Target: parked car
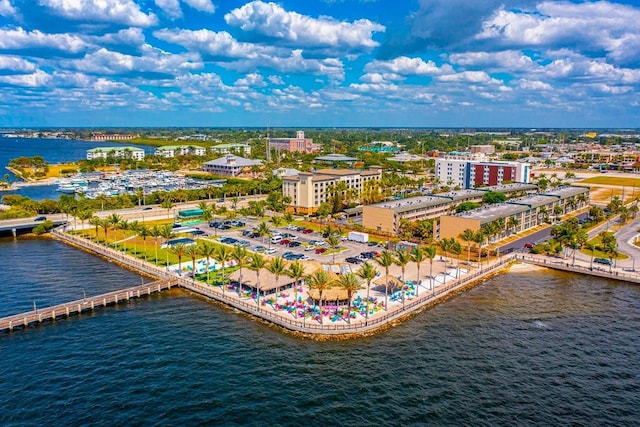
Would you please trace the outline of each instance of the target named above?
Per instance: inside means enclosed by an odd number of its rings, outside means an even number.
[[[291,242],[290,241],[289,239],[283,239],[278,242],[282,245],[287,245]]]
[[[259,245],[253,248],[254,252],[265,252],[266,250],[267,249],[263,246]]]
[[[313,233],[313,230],[311,229],[307,229],[309,228],[305,229],[302,230],[303,234],[309,234]]]
[[[145,206],[142,210],[146,211],[151,210],[152,210],[152,207],[148,206],[146,208]]]
[[[369,251],[367,252],[363,252],[360,254],[363,258],[370,259],[374,259],[376,256],[374,252]]]
[[[45,221],[47,219],[46,216],[39,216],[35,218],[34,221],[38,222],[43,221]]]
[[[315,250],[317,248],[313,245],[306,245],[308,246],[304,246],[304,250],[307,251]]]
[[[275,248],[268,248],[263,252],[266,254],[273,254],[277,252]]]
[[[594,258],[594,262],[597,263],[610,266],[612,265],[612,261],[610,259],[604,258]]]
[[[525,242],[524,247],[528,249],[532,249],[534,246],[534,244],[529,242],[530,243],[526,243]]]
[[[316,254],[321,254],[327,251],[326,250],[325,248],[316,248],[315,251]]]
[[[354,264],[359,264],[363,262],[363,260],[359,258],[355,257],[347,257],[345,260],[346,262]]]

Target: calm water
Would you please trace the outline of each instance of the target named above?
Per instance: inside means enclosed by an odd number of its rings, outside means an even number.
[[[81,160],[86,158],[86,150],[93,148],[118,145],[118,143],[75,140],[49,139],[27,138],[7,138],[0,136],[0,177],[7,173],[6,167],[11,159],[17,158],[22,156],[29,157],[36,155],[40,155],[51,164],[56,163]],[[56,190],[57,186],[41,186],[37,187],[28,187],[21,189],[18,193],[29,197],[35,200],[40,200],[46,198],[56,199],[61,195]],[[138,146],[148,151],[149,147]],[[10,173],[10,179],[15,180],[14,176]],[[4,194],[12,194],[5,192],[1,192],[0,197]]]
[[[365,339],[343,342],[316,342],[297,339],[202,299],[175,291],[32,329],[0,335],[0,408],[0,425],[360,425],[637,425],[640,411],[640,287],[555,273],[522,272],[497,277],[384,333]],[[119,287],[139,283],[141,277],[54,241],[34,241],[0,242],[3,283],[0,289],[0,314],[31,309],[34,300],[43,305]]]

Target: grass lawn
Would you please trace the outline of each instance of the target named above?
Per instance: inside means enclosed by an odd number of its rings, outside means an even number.
[[[630,187],[640,187],[640,178],[625,177],[603,176],[597,176],[584,179],[575,183],[578,184],[594,184]]]
[[[594,258],[604,258],[608,259],[609,255],[604,253],[600,250],[596,249],[593,253]],[[594,244],[598,248],[600,247],[601,241],[600,237],[596,237],[593,239],[589,240],[589,243]],[[626,254],[622,253],[618,253],[618,257],[613,257],[613,259],[620,260],[628,259],[629,258]],[[593,254],[589,250],[583,248],[579,251],[586,255],[591,256]]]

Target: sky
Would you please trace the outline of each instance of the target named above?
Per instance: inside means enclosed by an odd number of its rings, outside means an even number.
[[[222,0],[0,0],[0,127],[405,127],[640,128],[640,1],[393,0],[284,0],[279,2]]]

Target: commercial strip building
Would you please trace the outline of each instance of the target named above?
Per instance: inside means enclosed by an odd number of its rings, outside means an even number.
[[[360,193],[365,183],[371,180],[380,180],[382,176],[382,169],[377,167],[373,167],[367,170],[341,169],[322,169],[311,172],[299,172],[298,175],[283,177],[283,196],[291,198],[291,203],[287,208],[288,211],[296,213],[309,214],[315,213],[321,203],[327,202],[330,196],[332,187],[337,185],[342,182],[348,190],[352,189]]]
[[[454,158],[437,158],[435,162],[435,177],[442,185],[446,185],[454,187],[467,188],[482,186],[492,186],[515,182],[520,183],[529,183],[531,170],[530,165],[526,163],[516,162],[485,161],[456,157]]]
[[[388,201],[362,207],[362,224],[365,228],[393,234],[397,233],[401,220],[413,221],[436,218],[453,213],[457,205],[464,202],[480,202],[484,194],[490,191],[496,191],[506,194],[537,192],[537,186],[532,184],[511,184],[507,185],[454,191],[432,195],[428,195]]]
[[[498,240],[510,233],[517,233],[525,231],[543,223],[553,216],[557,206],[561,207],[564,215],[585,207],[589,205],[589,187],[567,186],[543,193],[531,195],[499,204],[485,206],[481,208],[453,215],[445,215],[440,218],[439,233],[439,238],[457,238],[463,230],[468,229],[476,231],[485,225],[501,219],[504,220],[505,231],[497,236]]]
[[[87,160],[102,159],[107,159],[108,157],[122,159],[127,159],[144,160],[145,152],[143,149],[131,146],[120,146],[116,147],[100,147],[87,150],[86,155]]]
[[[155,151],[155,155],[167,158],[171,158],[179,156],[202,156],[206,155],[206,148],[200,146],[192,145],[169,145],[165,146],[157,147]]]
[[[304,131],[298,131],[296,138],[269,138],[268,143],[270,149],[275,149],[276,151],[295,152],[305,153],[308,154],[320,151],[322,147],[321,145],[313,143],[313,139],[309,138],[305,138]]]
[[[249,159],[231,154],[227,154],[226,156],[203,163],[203,171],[218,175],[231,176],[237,176],[244,173],[251,173],[253,166],[262,166],[262,161],[258,160]]]
[[[107,134],[100,132],[93,132],[90,139],[92,141],[122,141],[131,140],[139,137],[139,134]]]

